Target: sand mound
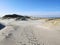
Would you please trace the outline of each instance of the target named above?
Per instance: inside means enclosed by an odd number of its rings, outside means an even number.
[[[59,32],[57,28],[54,30],[52,28],[51,29],[50,28],[47,29],[46,27],[45,24],[47,24],[48,22],[45,22],[45,20],[43,21],[42,20],[33,20],[33,21],[13,21],[13,20],[8,20],[8,21],[7,20],[1,21],[3,23],[7,26],[1,30],[0,30],[0,45],[60,45],[60,31]],[[48,24],[49,26],[48,27],[49,27],[50,25]],[[59,30],[60,30],[60,27]],[[49,23],[50,23],[50,22]]]

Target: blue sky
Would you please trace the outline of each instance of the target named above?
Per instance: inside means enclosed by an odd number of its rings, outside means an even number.
[[[16,14],[28,15],[39,16],[60,16],[60,0],[0,0],[0,16],[7,14],[11,14],[15,13]]]

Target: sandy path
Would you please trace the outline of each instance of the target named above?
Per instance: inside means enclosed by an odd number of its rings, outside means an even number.
[[[0,32],[0,38],[2,37],[2,39],[0,39],[0,43],[0,45],[60,45],[60,32],[56,30],[48,29],[41,25],[43,24],[38,21],[37,23],[37,21],[31,22],[33,21],[29,22],[25,21],[24,22],[22,21],[20,22],[16,23],[18,22],[10,23],[12,24],[6,27],[6,28],[1,31],[0,30],[1,34]],[[4,32],[4,30],[5,30],[5,31]]]

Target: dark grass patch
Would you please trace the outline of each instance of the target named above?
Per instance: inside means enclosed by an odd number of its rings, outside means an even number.
[[[4,28],[6,26],[0,23],[0,30]]]

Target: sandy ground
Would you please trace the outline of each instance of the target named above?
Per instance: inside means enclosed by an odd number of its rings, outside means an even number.
[[[58,31],[58,28],[54,29],[56,28],[51,28],[47,27],[43,24],[45,24],[45,22],[41,20],[31,21],[18,21],[10,20],[12,21],[6,20],[1,21],[3,20],[0,21],[0,22],[4,24],[5,25],[7,26],[3,29],[1,30],[0,31],[0,45],[60,45],[60,28]]]

